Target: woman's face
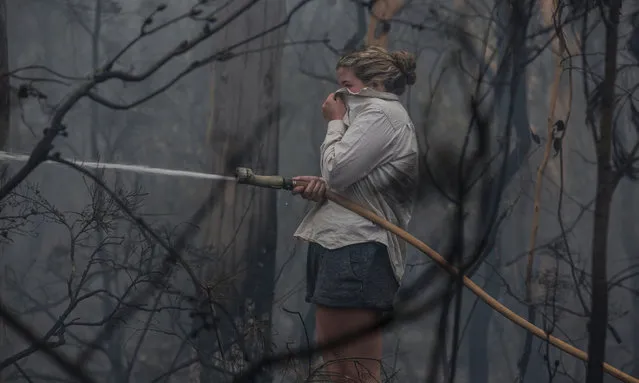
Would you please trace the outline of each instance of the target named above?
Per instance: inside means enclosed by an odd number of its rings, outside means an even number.
[[[352,92],[357,93],[365,87],[364,83],[354,75],[353,71],[349,68],[341,67],[337,69],[337,74],[338,82],[340,86],[346,88]]]

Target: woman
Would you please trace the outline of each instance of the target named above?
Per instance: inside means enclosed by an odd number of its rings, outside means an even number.
[[[402,51],[390,53],[381,47],[369,47],[343,56],[338,62],[336,68],[340,89],[326,99],[322,107],[324,118],[328,121],[326,137],[321,146],[321,177],[303,176],[294,179],[307,181],[308,185],[296,187],[293,192],[317,203],[300,224],[295,236],[309,242],[307,272],[307,301],[316,305],[316,337],[320,344],[374,323],[383,313],[392,309],[394,298],[404,271],[405,244],[396,236],[354,213],[325,199],[325,191],[329,188],[369,209],[400,227],[406,227],[411,217],[418,175],[418,147],[413,123],[397,97],[416,81],[414,55]],[[380,364],[382,353],[382,333],[376,332],[369,336],[322,354],[326,368],[331,374],[369,381],[380,381]]]

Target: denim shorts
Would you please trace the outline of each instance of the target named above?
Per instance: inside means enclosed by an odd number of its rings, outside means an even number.
[[[306,301],[312,303],[335,308],[351,308],[370,309],[382,311],[391,311],[399,285],[394,275],[386,246],[375,242],[360,243],[335,249],[328,249],[316,243],[310,242],[307,257],[307,286]]]

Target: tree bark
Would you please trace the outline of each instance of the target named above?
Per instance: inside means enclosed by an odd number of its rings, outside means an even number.
[[[10,97],[9,78],[5,76],[0,77],[0,149],[4,149],[8,140],[10,128]],[[0,74],[8,73],[9,69],[8,55],[7,16],[6,0],[0,0]],[[0,320],[0,355],[4,355],[5,350],[6,334],[5,326],[4,322]],[[3,285],[0,281],[0,297],[4,289]],[[4,381],[3,375],[0,371],[0,382]]]
[[[390,30],[390,23],[387,21],[392,19],[396,13],[400,11],[404,4],[404,0],[375,0],[371,10],[371,15],[366,37],[366,44],[380,46],[387,48],[388,44],[388,34]]]
[[[621,199],[619,206],[623,206],[622,219],[619,226],[623,229],[617,233],[618,237],[623,249],[624,255],[628,260],[627,271],[633,275],[629,278],[630,286],[634,291],[639,291],[639,274],[637,274],[637,260],[636,256],[639,252],[639,247],[636,241],[636,215],[639,205],[636,201],[637,186],[629,180],[621,187],[619,191]],[[633,351],[634,359],[630,368],[630,374],[633,376],[639,376],[639,326],[632,326],[630,331],[631,347]],[[633,294],[631,298],[631,320],[639,323],[639,294]]]
[[[8,140],[10,128],[10,98],[9,77],[2,77],[0,80],[0,148],[4,149]],[[7,27],[7,13],[6,0],[0,0],[0,73],[4,74],[9,71],[9,65]]]
[[[527,251],[527,261],[525,279],[526,294],[525,298],[528,305],[528,321],[532,323],[536,322],[539,301],[538,297],[546,297],[545,306],[551,306],[555,303],[547,301],[548,296],[553,294],[547,290],[554,288],[537,281],[545,275],[554,275],[556,266],[549,262],[548,257],[542,254],[535,254],[538,232],[540,224],[542,186],[552,150],[554,125],[558,118],[556,111],[559,98],[560,86],[563,70],[562,64],[564,57],[563,30],[558,26],[552,38],[551,53],[553,59],[554,75],[549,91],[549,107],[547,120],[546,139],[542,160],[537,170],[534,191],[533,210],[529,243]],[[529,381],[533,382],[541,379],[539,373],[543,369],[535,368],[529,369],[529,364],[532,357],[533,343],[537,342],[529,331],[525,336],[522,353],[518,363],[519,382]],[[562,17],[558,10],[558,1],[545,0],[541,4],[541,11],[545,26],[550,27],[554,25],[560,25],[561,20],[555,20]],[[536,257],[539,261],[538,277],[533,279],[534,261]],[[548,330],[554,327],[555,318],[549,318],[553,324],[547,326]],[[526,376],[530,371],[533,376]]]
[[[598,137],[594,133],[597,162],[597,180],[592,245],[591,274],[592,295],[591,312],[589,324],[588,364],[587,369],[586,383],[603,383],[603,363],[605,359],[608,312],[607,248],[611,200],[616,186],[616,176],[611,161],[612,151],[613,123],[615,104],[615,85],[617,73],[617,59],[618,29],[621,6],[621,0],[611,0],[608,5],[609,13],[605,26],[606,30],[605,47],[605,76],[600,88],[601,100],[601,112]]]
[[[527,160],[527,155],[532,145],[527,99],[528,86],[527,81],[527,70],[525,66],[525,46],[526,32],[529,18],[523,6],[508,7],[506,3],[501,3],[496,13],[497,21],[506,28],[498,37],[495,71],[494,76],[498,79],[494,88],[496,104],[496,122],[500,128],[512,129],[510,133],[516,135],[517,139],[506,155],[506,164],[502,174],[489,182],[483,191],[480,215],[485,222],[478,226],[477,235],[480,239],[484,234],[484,227],[491,224],[490,219],[501,200],[500,196],[505,190]],[[469,353],[468,374],[478,383],[491,381],[490,368],[491,357],[484,351],[491,348],[489,334],[490,324],[495,312],[482,302],[478,302],[470,320],[469,333],[474,335],[468,338]],[[485,273],[492,274],[491,269],[500,272],[502,258],[495,240],[498,230],[496,226],[489,235],[489,247],[484,250],[492,264],[492,268],[484,268]],[[485,290],[493,296],[499,296],[501,288],[497,277],[488,278]],[[484,265],[480,262],[468,271],[469,276]],[[524,360],[527,367],[529,357]]]
[[[221,328],[222,323],[214,324],[215,329],[199,332],[198,352],[202,361],[200,383],[221,381],[214,369],[207,367],[211,357],[221,347],[226,354],[239,335],[243,344],[244,357],[253,360],[270,351],[271,314],[275,288],[276,244],[276,190],[239,186],[229,183],[205,226],[206,242],[213,251],[213,260],[205,272],[206,283],[212,285],[211,298],[224,305],[236,322],[242,323],[238,335],[230,322]],[[239,49],[255,51],[214,65],[213,115],[208,135],[213,155],[212,172],[218,174],[232,174],[237,166],[249,167],[259,174],[274,174],[278,173],[279,107],[281,48],[272,48],[283,42],[285,30],[280,28]],[[258,3],[224,29],[214,47],[224,47],[261,32],[285,18],[285,1],[264,1]],[[273,380],[267,373],[254,381],[263,382]],[[236,10],[231,5],[229,12]]]

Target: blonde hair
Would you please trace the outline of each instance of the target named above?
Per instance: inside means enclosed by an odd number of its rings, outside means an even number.
[[[407,85],[413,85],[416,80],[416,60],[415,55],[406,51],[402,51],[388,52],[385,48],[377,46],[369,46],[362,49],[347,54],[341,57],[337,62],[336,69],[343,68],[347,68],[351,69],[356,77],[362,81],[365,85],[374,87],[380,85],[384,87],[386,91],[400,96],[405,90]]]

